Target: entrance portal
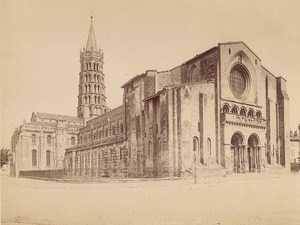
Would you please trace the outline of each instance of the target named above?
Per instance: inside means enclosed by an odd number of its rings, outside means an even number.
[[[245,158],[245,146],[243,145],[244,141],[244,140],[243,136],[239,133],[236,133],[232,136],[231,141],[231,154],[234,161],[234,172],[236,173],[240,173],[245,172],[245,164],[244,166]]]
[[[248,164],[249,172],[261,172],[261,163],[262,159],[261,154],[261,149],[259,145],[259,140],[257,136],[255,135],[251,135],[248,140],[248,151],[247,149],[248,155]]]

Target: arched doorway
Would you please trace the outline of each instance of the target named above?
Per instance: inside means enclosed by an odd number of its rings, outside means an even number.
[[[261,163],[262,159],[261,154],[261,149],[259,145],[260,144],[258,136],[254,134],[253,134],[249,137],[248,142],[248,148],[247,152],[248,160],[248,164],[249,172],[261,172]]]
[[[236,133],[232,136],[231,141],[231,153],[234,163],[233,162],[234,168],[234,172],[237,173],[241,173],[245,172],[245,153],[244,138],[241,133]]]

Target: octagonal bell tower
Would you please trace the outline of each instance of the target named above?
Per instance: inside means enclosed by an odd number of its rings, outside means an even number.
[[[105,87],[104,82],[103,63],[103,52],[101,49],[97,49],[97,47],[93,24],[93,17],[91,17],[91,23],[89,31],[88,38],[86,46],[80,53],[80,59],[81,69],[79,75],[79,92],[78,99],[77,116],[86,120],[96,117],[106,112],[108,109],[106,105]]]

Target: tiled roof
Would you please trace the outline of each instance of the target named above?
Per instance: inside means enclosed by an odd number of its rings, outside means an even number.
[[[78,117],[69,116],[63,115],[53,114],[45,113],[41,113],[37,112],[36,115],[38,118],[45,119],[63,120],[67,121],[82,122],[83,122],[83,119]]]

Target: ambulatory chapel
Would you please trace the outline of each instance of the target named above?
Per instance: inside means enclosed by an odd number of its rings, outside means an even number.
[[[262,61],[244,42],[233,42],[221,43],[167,71],[148,70],[134,76],[120,87],[124,90],[122,105],[110,110],[106,103],[105,78],[103,71],[104,58],[102,50],[97,48],[93,24],[91,23],[86,46],[80,53],[80,63],[77,117],[72,117],[39,113],[33,113],[31,122],[22,124],[15,132],[12,138],[13,165],[15,176],[21,171],[56,169],[63,168],[68,176],[88,178],[115,177],[121,178],[130,177],[157,177],[190,176],[196,170],[200,175],[202,171],[215,171],[227,173],[259,173],[277,169],[289,171],[289,98],[287,92],[286,80],[282,77],[274,75],[262,65]]]

